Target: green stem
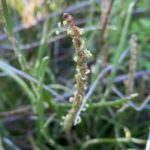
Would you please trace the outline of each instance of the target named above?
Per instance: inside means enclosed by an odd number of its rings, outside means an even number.
[[[116,74],[117,70],[119,66],[119,65],[118,61],[121,53],[124,47],[126,39],[128,32],[128,30],[130,23],[133,10],[134,7],[136,3],[136,0],[133,0],[130,4],[128,8],[127,15],[125,21],[125,22],[122,33],[119,45],[117,51],[115,53],[113,60],[113,67],[114,67],[112,71],[108,82],[106,92],[105,90],[104,96],[101,101],[103,102],[104,100],[105,102],[108,97],[110,93],[112,85],[113,85],[113,80]]]
[[[90,103],[90,107],[95,107],[93,108],[98,107],[100,107],[98,108],[103,107],[110,107],[115,106],[122,105],[126,103],[131,100],[132,100],[138,96],[138,94],[136,93],[131,95],[127,97],[126,97],[113,101],[102,102],[96,103]],[[63,104],[56,105],[56,108],[58,106],[67,107],[71,107],[71,104],[61,103]]]
[[[123,138],[125,137],[121,138],[103,138],[99,139],[101,138],[93,139],[88,141],[83,144],[82,148],[85,149],[92,145],[99,144],[110,143],[108,144],[121,143],[132,143],[145,145],[146,144],[146,140],[134,138],[133,137],[129,138]]]
[[[109,107],[114,106],[121,105],[128,102],[129,101],[137,97],[139,95],[136,93],[134,94],[131,95],[131,96],[119,99],[120,100],[112,101],[102,102],[94,104],[91,105],[94,107]]]
[[[22,69],[25,70],[27,69],[27,63],[25,57],[23,55],[23,53],[22,53],[18,43],[16,39],[13,34],[13,26],[9,13],[9,9],[7,4],[7,0],[2,0],[2,8],[4,19],[5,24],[8,37],[8,38],[10,41],[13,47],[15,53],[17,57]]]

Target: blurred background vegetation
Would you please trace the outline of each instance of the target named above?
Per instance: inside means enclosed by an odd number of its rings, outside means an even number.
[[[144,0],[71,0],[67,1],[63,0],[1,0],[0,3],[0,149],[3,150],[69,150],[83,149],[96,150],[102,149],[109,150],[142,150],[144,149],[149,150],[148,144],[148,140],[150,121],[150,27],[150,0]],[[85,95],[87,100],[86,111],[81,113],[82,120],[80,124],[73,126],[71,132],[65,133],[61,127],[62,117],[66,115],[71,106],[68,100],[74,91],[75,78],[74,77],[76,65],[73,60],[75,53],[72,43],[71,38],[64,32],[65,28],[58,29],[58,23],[63,21],[63,12],[69,12],[74,18],[76,25],[84,29],[85,32],[83,38],[87,47],[94,56],[88,61],[88,65],[91,71],[89,78],[88,88]],[[131,100],[126,92],[129,87],[124,83],[128,79],[131,72],[130,68],[132,61],[136,64],[136,70],[134,70],[133,93],[129,94],[139,93],[137,97]],[[136,60],[132,60],[130,52],[132,45],[136,45]],[[130,40],[133,33],[136,37],[137,41],[134,43]],[[59,30],[60,34],[55,33]]]

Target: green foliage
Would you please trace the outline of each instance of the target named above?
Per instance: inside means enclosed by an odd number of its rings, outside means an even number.
[[[118,150],[123,149],[145,149],[149,130],[148,130],[150,122],[149,115],[150,106],[149,102],[150,88],[150,29],[149,17],[150,11],[150,4],[149,0],[125,0],[114,0],[108,19],[106,35],[101,40],[103,30],[101,14],[103,13],[101,6],[102,1],[91,0],[83,1],[78,0],[64,1],[66,0],[54,1],[44,0],[40,8],[39,5],[33,11],[36,22],[28,27],[23,24],[22,12],[18,11],[17,6],[12,6],[9,0],[1,0],[0,13],[2,12],[3,21],[0,20],[0,103],[0,149],[19,149],[24,150],[29,149],[46,150],[50,149],[63,150],[86,149],[94,150],[101,149],[111,150],[114,149]],[[76,118],[81,115],[82,119],[81,123],[72,127],[68,133],[64,133],[61,125],[62,119],[67,113],[72,107],[68,99],[73,96],[75,80],[74,76],[76,71],[73,59],[76,53],[70,39],[65,32],[67,29],[59,24],[60,32],[57,36],[55,33],[58,29],[58,23],[63,21],[63,12],[69,12],[74,18],[76,25],[83,28],[85,32],[83,36],[85,46],[90,49],[93,55],[98,51],[96,58],[91,57],[87,64],[91,71],[88,77],[88,82],[87,89]],[[125,97],[126,88],[123,81],[127,80],[130,57],[129,49],[130,45],[129,41],[132,34],[137,35],[137,66],[134,93]],[[26,1],[30,9],[32,9],[30,2]],[[27,107],[31,108],[31,111],[24,111]],[[38,4],[40,0],[35,0]],[[32,14],[28,13],[29,17]]]

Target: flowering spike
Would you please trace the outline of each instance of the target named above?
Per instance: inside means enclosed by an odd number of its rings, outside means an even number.
[[[68,13],[64,13],[63,18],[64,16],[64,21],[67,28],[67,34],[69,34],[71,36],[74,47],[76,51],[76,55],[74,58],[74,59],[77,64],[76,69],[76,73],[75,78],[76,80],[74,96],[69,100],[72,102],[72,107],[69,111],[64,120],[63,125],[63,129],[66,131],[70,130],[71,126],[72,126],[76,115],[81,105],[84,98],[84,96],[85,90],[87,86],[87,82],[88,78],[87,75],[90,71],[88,69],[86,62],[87,60],[92,54],[86,49],[84,40],[82,40],[81,35],[83,34],[83,30],[77,27],[74,22],[73,17]],[[78,123],[82,122],[81,121],[81,118],[79,118]]]

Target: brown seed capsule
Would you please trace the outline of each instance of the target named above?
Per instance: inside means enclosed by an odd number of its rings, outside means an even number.
[[[64,16],[64,18],[67,22],[67,23],[71,25],[72,23],[73,25],[73,17],[68,13],[64,13],[63,18]]]
[[[64,13],[63,15],[64,19],[67,19],[69,15],[68,13]]]

